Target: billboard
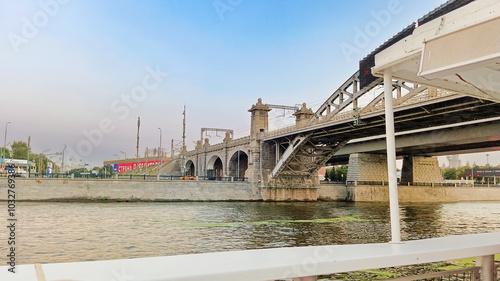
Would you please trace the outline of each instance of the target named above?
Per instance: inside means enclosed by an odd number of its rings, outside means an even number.
[[[114,164],[113,166],[113,170],[115,173],[119,173],[129,171],[135,170],[137,169],[137,165],[139,165],[139,169],[146,167],[146,161],[141,161],[143,162],[124,163]],[[160,164],[163,161],[156,160],[154,161],[148,161],[147,164],[148,167]]]

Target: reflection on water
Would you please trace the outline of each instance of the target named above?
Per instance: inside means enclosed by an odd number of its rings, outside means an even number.
[[[295,203],[233,202],[203,203],[38,203],[20,202],[17,207],[18,214],[17,245],[18,261],[22,264],[30,263],[67,262],[91,260],[119,259],[262,248],[338,244],[386,242],[390,240],[389,204],[376,203],[319,202]],[[500,231],[500,202],[486,203],[427,203],[405,204],[401,206],[402,236],[404,240],[454,235]],[[0,243],[0,253],[6,253],[6,243]],[[1,220],[6,221],[5,212],[1,212]]]

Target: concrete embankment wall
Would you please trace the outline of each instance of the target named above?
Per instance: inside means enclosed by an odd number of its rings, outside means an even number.
[[[101,200],[103,197],[109,200],[156,201],[251,201],[261,200],[260,194],[257,190],[253,191],[250,183],[246,182],[225,182],[203,181],[145,181],[111,180],[55,179],[16,179],[15,184],[16,200]],[[7,200],[7,180],[0,180],[0,200]]]
[[[349,196],[347,187],[345,185],[327,184],[321,184],[318,193],[318,200],[327,201],[351,201]]]
[[[500,201],[500,187],[441,187],[419,186],[398,186],[399,202],[448,202],[471,201]],[[388,186],[365,185],[351,186],[347,187],[344,185],[321,185],[318,194],[318,200],[327,201],[346,201],[369,202],[389,202],[389,193]]]
[[[16,179],[15,190],[17,200],[35,201],[52,200],[100,200],[105,198],[109,200],[152,201],[289,201],[313,201],[317,199],[323,201],[336,201],[383,202],[389,200],[388,186],[362,185],[345,187],[345,185],[322,185],[318,188],[312,189],[284,189],[274,190],[273,188],[253,189],[251,183],[247,182],[183,181],[146,181],[112,180],[55,179],[54,179]],[[500,187],[454,187],[398,186],[399,202],[447,202],[470,201],[500,201]],[[4,177],[5,181],[0,179],[0,200],[7,200],[7,181]]]
[[[500,187],[441,187],[419,186],[398,186],[399,202],[448,202],[471,201],[500,201]],[[348,187],[348,193],[352,194],[355,201],[363,202],[362,201],[372,202],[375,201],[389,201],[389,193],[388,186],[365,186]]]

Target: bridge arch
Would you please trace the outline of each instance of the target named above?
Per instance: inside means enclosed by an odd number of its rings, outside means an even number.
[[[208,178],[209,177],[223,177],[223,163],[221,159],[218,155],[213,155],[208,162],[206,169]]]
[[[196,174],[195,165],[192,160],[188,160],[185,164],[185,175],[188,176],[193,176],[193,178]]]
[[[228,165],[229,168],[229,172],[228,176],[233,177],[245,177],[246,170],[248,169],[248,154],[241,150],[238,150],[231,156]]]

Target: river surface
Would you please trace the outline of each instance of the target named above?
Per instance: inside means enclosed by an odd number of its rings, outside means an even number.
[[[33,263],[49,263],[132,258],[278,247],[385,242],[390,240],[389,206],[384,203],[325,202],[291,203],[238,202],[186,203],[78,203],[18,202],[16,208],[18,220],[16,224],[16,250],[17,260],[20,264]],[[480,203],[432,203],[402,204],[400,210],[401,215],[402,239],[407,240],[455,235],[500,231],[500,202],[484,202]],[[7,253],[6,231],[1,231],[3,240],[0,244],[0,254]],[[3,201],[0,205],[5,211],[0,212],[0,219],[6,223],[7,204]]]

